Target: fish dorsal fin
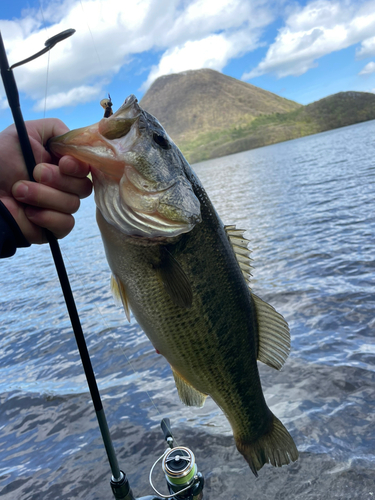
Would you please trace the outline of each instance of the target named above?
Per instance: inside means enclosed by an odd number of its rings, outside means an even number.
[[[259,339],[258,348],[258,360],[275,369],[281,369],[289,354],[290,350],[290,335],[288,325],[283,316],[276,311],[273,307],[252,293],[256,308],[258,324]]]
[[[114,297],[118,302],[122,301],[121,302],[124,308],[126,316],[129,322],[130,324],[131,322],[129,302],[127,297],[125,288],[121,280],[115,276],[113,274],[111,277],[111,290]]]
[[[178,306],[184,308],[190,308],[192,304],[193,298],[192,287],[191,289],[190,281],[178,262],[166,248],[161,248],[161,260],[155,267],[158,276],[164,286],[164,288],[173,302]]]
[[[252,293],[257,313],[259,338],[258,349],[258,360],[261,361],[271,367],[279,370],[285,362],[290,352],[290,336],[288,324],[283,317],[271,306]],[[248,247],[249,240],[244,237],[245,230],[238,229],[233,225],[224,226],[225,231],[234,251],[243,275],[248,283],[250,282],[251,272],[252,267],[251,264],[250,251]]]
[[[224,227],[225,231],[233,249],[245,280],[249,283],[250,282],[251,272],[252,267],[250,255],[251,251],[248,247],[249,240],[244,237],[245,230],[237,229],[235,225],[228,225]]]
[[[183,403],[188,406],[193,406],[202,407],[207,397],[208,396],[198,391],[181,377],[181,376],[172,366],[172,370],[177,390],[180,398]]]

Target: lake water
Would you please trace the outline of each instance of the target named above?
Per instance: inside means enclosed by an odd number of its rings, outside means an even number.
[[[95,220],[94,198],[83,201],[73,233],[60,243],[63,252],[121,468],[126,471],[135,495],[141,496],[153,493],[148,485],[148,470],[165,449],[159,425],[161,418],[169,415],[178,444],[187,445],[195,452],[199,470],[206,476],[205,499],[303,499],[373,499],[375,495],[375,251],[375,120],[337,130],[205,162],[194,166],[224,222],[247,230],[254,264],[252,289],[285,316],[291,328],[292,352],[281,373],[260,365],[263,388],[269,406],[288,428],[301,454],[296,464],[278,469],[265,465],[256,480],[235,448],[229,425],[215,404],[209,399],[203,409],[186,408],[180,403],[167,362],[157,354],[135,321],[129,325],[122,310],[113,301],[109,288],[109,272]],[[19,250],[13,258],[0,262],[0,497],[5,500],[112,499],[109,487],[110,471],[48,246]],[[163,478],[156,475],[156,482],[163,490]]]

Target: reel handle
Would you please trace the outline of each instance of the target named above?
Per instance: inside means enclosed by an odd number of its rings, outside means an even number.
[[[164,438],[165,440],[172,449],[173,446],[173,436],[171,432],[171,428],[170,419],[168,418],[163,418],[161,422],[161,428],[164,435]],[[172,447],[171,445],[172,442]]]

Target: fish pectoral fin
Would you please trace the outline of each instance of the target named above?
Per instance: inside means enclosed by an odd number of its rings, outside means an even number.
[[[177,390],[180,398],[183,403],[188,406],[193,406],[202,407],[207,397],[208,396],[202,393],[197,390],[184,379],[181,376],[173,367],[171,366],[173,374]]]
[[[248,247],[249,240],[244,237],[245,230],[238,229],[233,225],[225,225],[224,228],[230,243],[232,247],[241,270],[245,280],[249,283],[250,281],[252,265],[251,264],[252,259],[250,257],[251,250]]]
[[[290,350],[290,334],[288,325],[283,316],[276,311],[273,307],[252,293],[252,296],[255,303],[257,315],[259,337],[258,338],[258,360],[275,369],[281,369],[289,354]]]
[[[171,299],[177,306],[188,309],[192,306],[193,296],[192,290],[189,279],[177,261],[166,248],[162,248],[161,253],[161,259],[159,263],[155,268],[157,274],[164,286],[165,290]]]
[[[129,323],[131,323],[130,310],[129,303],[124,285],[120,279],[114,275],[112,275],[111,278],[111,290],[113,295],[116,300],[116,301],[121,302],[124,308],[125,313]]]

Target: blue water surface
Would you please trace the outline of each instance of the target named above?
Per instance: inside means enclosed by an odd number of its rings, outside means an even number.
[[[121,308],[113,300],[109,286],[110,274],[96,223],[94,197],[84,200],[76,218],[76,229],[60,243],[117,450],[140,494],[151,494],[147,481],[148,469],[164,449],[158,424],[162,416],[169,415],[182,443],[192,446],[207,478],[205,498],[309,499],[328,498],[373,498],[374,493],[375,319],[375,213],[374,190],[375,164],[375,120],[356,125],[193,165],[224,223],[246,229],[254,265],[251,287],[255,293],[273,305],[289,321],[292,337],[292,352],[281,374],[261,366],[262,383],[268,404],[292,434],[302,455],[296,464],[279,470],[265,466],[256,483],[233,443],[230,427],[220,410],[209,399],[203,409],[184,408],[179,401],[167,362],[157,354],[133,318],[130,326]],[[77,350],[48,245],[20,249],[13,258],[0,261],[0,495],[6,499],[110,498],[109,470]]]

